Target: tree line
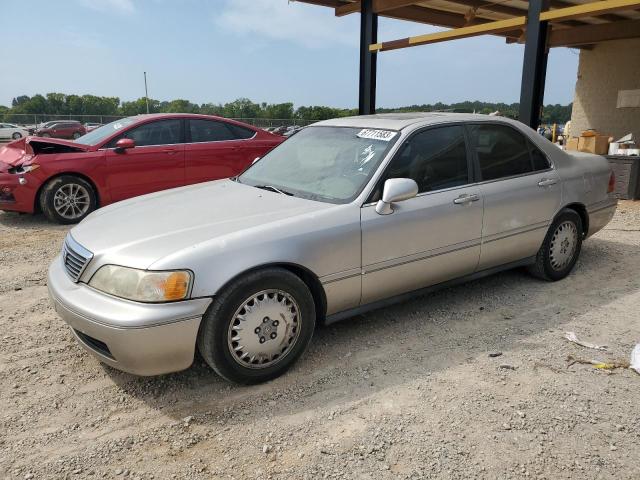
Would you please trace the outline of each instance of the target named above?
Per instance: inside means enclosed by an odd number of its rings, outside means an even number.
[[[55,93],[49,93],[45,95],[37,94],[33,96],[22,95],[14,98],[10,107],[0,105],[0,119],[17,122],[26,115],[39,115],[72,117],[77,116],[101,116],[110,117],[135,115],[147,112],[147,101],[144,97],[131,101],[122,101],[117,97],[109,97]],[[315,121],[357,114],[357,109],[347,109],[322,106],[301,106],[294,108],[294,103],[256,103],[247,98],[239,98],[229,103],[205,103],[199,104],[183,99],[164,101],[149,98],[148,103],[149,113],[197,113],[215,115],[229,118],[250,119],[274,119]],[[467,101],[450,104],[441,103],[404,106],[396,108],[378,108],[377,113],[423,111],[446,111],[487,114],[498,111],[501,115],[517,119],[519,103],[508,104],[477,101]],[[545,105],[543,112],[542,123],[564,123],[570,119],[572,104],[566,105]]]

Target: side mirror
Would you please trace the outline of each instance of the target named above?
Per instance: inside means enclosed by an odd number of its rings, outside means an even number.
[[[115,149],[116,152],[121,153],[128,149],[134,148],[135,147],[135,143],[133,139],[126,138],[122,138],[116,142]]]
[[[257,156],[259,157],[254,158],[253,162],[252,160],[252,165],[256,163],[256,162],[260,160],[261,157]]]
[[[418,193],[418,185],[413,179],[403,178],[394,178],[385,181],[382,198],[376,205],[376,212],[381,215],[387,215],[394,212],[392,204],[395,202],[400,202],[415,197]]]

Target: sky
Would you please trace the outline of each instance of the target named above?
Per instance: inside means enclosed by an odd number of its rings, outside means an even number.
[[[357,107],[359,14],[337,18],[329,8],[282,0],[34,0],[27,1],[0,0],[0,10],[4,19],[0,54],[4,60],[0,69],[0,104],[9,106],[14,96],[52,92],[114,96],[126,101],[144,96],[143,71],[147,71],[150,97],[160,100],[183,98],[198,103],[223,103],[245,96],[256,102],[278,103],[292,101],[296,105],[323,105],[347,108]],[[469,100],[512,103],[519,101],[523,46],[506,44],[503,38],[491,35],[379,53],[377,104],[384,107]],[[578,59],[577,51],[559,47],[550,52],[544,103],[570,103],[573,98]],[[384,41],[436,31],[436,27],[380,17],[378,40]]]

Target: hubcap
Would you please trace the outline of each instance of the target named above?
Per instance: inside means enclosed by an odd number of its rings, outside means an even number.
[[[90,200],[89,193],[84,186],[77,184],[65,184],[56,191],[53,202],[57,213],[64,218],[72,220],[82,217],[88,211]]]
[[[550,245],[550,261],[552,268],[557,271],[565,268],[571,261],[574,255],[576,249],[578,234],[575,224],[568,221],[559,225],[556,229],[552,237]]]
[[[245,367],[258,369],[270,367],[283,359],[291,350],[299,337],[300,329],[300,310],[295,300],[287,293],[280,290],[271,289],[259,292],[246,299],[236,311],[229,326],[228,337],[228,345],[230,353],[236,362]]]

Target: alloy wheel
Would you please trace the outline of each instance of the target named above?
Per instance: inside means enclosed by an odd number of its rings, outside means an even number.
[[[53,203],[56,212],[62,217],[67,220],[74,220],[82,217],[88,211],[90,204],[90,197],[89,193],[85,187],[81,185],[73,183],[68,183],[61,186],[55,193]]]

